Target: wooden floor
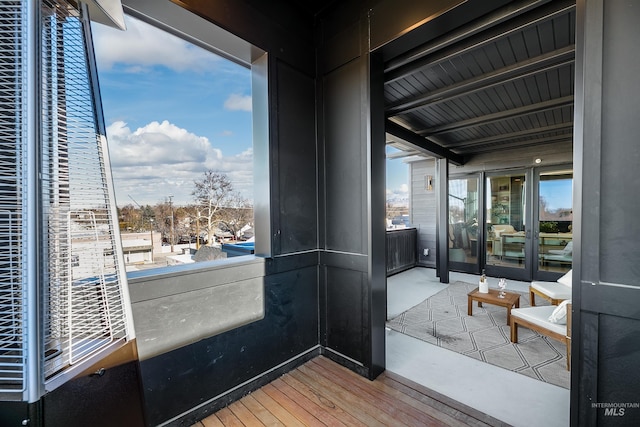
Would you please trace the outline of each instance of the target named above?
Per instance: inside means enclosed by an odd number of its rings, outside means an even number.
[[[196,427],[233,426],[450,426],[472,426],[503,425],[499,421],[428,390],[421,386],[386,371],[374,381],[370,381],[324,357],[319,356],[194,425]]]

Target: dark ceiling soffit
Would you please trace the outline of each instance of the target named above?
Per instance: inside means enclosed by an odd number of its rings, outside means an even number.
[[[418,135],[425,137],[461,130],[472,127],[494,123],[506,119],[510,119],[543,112],[548,111],[567,106],[572,106],[575,98],[571,95],[564,97],[555,99],[495,113],[433,127],[423,130],[417,131]]]
[[[386,132],[409,143],[419,150],[437,158],[445,158],[458,166],[464,164],[463,156],[457,154],[423,137],[416,134],[412,131],[397,124],[389,120],[386,120]]]
[[[448,146],[447,149],[457,149],[471,147],[483,144],[515,139],[525,137],[531,135],[541,135],[546,133],[557,132],[568,130],[573,130],[573,122],[567,122],[545,127],[534,128],[516,132],[488,137],[474,140],[465,140],[464,142],[456,144],[455,143]]]
[[[505,22],[501,22],[522,12],[523,7],[516,7],[510,6],[498,12],[481,22],[431,43],[421,47],[419,51],[405,57],[390,61],[385,70],[385,84],[398,80],[434,64],[448,60],[455,56],[480,48],[517,32],[521,32],[529,28],[570,12],[575,9],[575,0],[564,0],[553,2]],[[472,37],[471,35],[486,28],[490,28]],[[468,38],[460,38],[468,34]],[[499,24],[492,28],[492,24]]]
[[[521,79],[528,76],[533,75],[574,62],[575,52],[575,44],[534,57],[458,83],[391,105],[386,108],[387,116],[392,116],[411,111],[422,107],[433,102],[441,102],[447,98],[452,98],[505,83],[511,80]]]
[[[510,19],[532,8],[548,2],[550,0],[524,0],[520,2],[507,4],[502,8],[490,13],[483,19],[478,20],[468,25],[463,26],[456,30],[452,31],[446,35],[416,47],[388,61],[385,66],[385,73],[404,66],[418,60],[423,57],[457,42],[468,38],[493,26]]]
[[[573,134],[565,134],[557,136],[539,139],[532,139],[516,141],[506,141],[498,143],[485,144],[483,145],[470,147],[465,150],[465,155],[472,155],[489,152],[495,153],[498,150],[502,150],[514,148],[519,150],[530,147],[536,147],[540,148],[545,145],[556,145],[562,143],[571,143],[573,140]]]

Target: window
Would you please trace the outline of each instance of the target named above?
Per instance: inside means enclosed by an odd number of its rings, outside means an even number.
[[[572,192],[573,180],[573,172],[569,170],[562,170],[558,171],[544,171],[540,173],[538,191],[539,195],[538,204],[538,270],[564,273],[572,268],[573,254],[573,236],[572,232],[573,218]]]
[[[119,218],[120,230],[127,271],[194,263],[254,252],[255,228],[253,210],[254,174],[252,72],[250,64],[235,62],[202,47],[205,43],[198,39],[185,40],[130,16],[125,16],[127,31],[121,31],[93,23],[94,40]]]

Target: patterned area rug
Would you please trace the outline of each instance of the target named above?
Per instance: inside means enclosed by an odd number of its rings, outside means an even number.
[[[477,307],[477,302],[473,301],[473,316],[467,316],[467,294],[478,286],[463,282],[455,282],[443,290],[387,322],[387,326],[396,331],[482,361],[543,381],[569,389],[570,373],[566,369],[566,346],[561,342],[548,338],[526,328],[519,326],[518,333],[519,342],[515,344],[510,342],[510,329],[506,322],[506,308],[483,303],[483,307]],[[520,308],[529,306],[529,296],[521,293]],[[536,304],[542,305],[547,302],[538,297]]]

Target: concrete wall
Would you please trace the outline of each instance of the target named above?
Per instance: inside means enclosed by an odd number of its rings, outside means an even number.
[[[133,273],[128,274],[130,291],[139,359],[143,361],[204,339],[264,318],[264,287],[265,265],[263,258],[243,257],[247,259],[222,260],[191,264],[187,266],[164,268]]]

